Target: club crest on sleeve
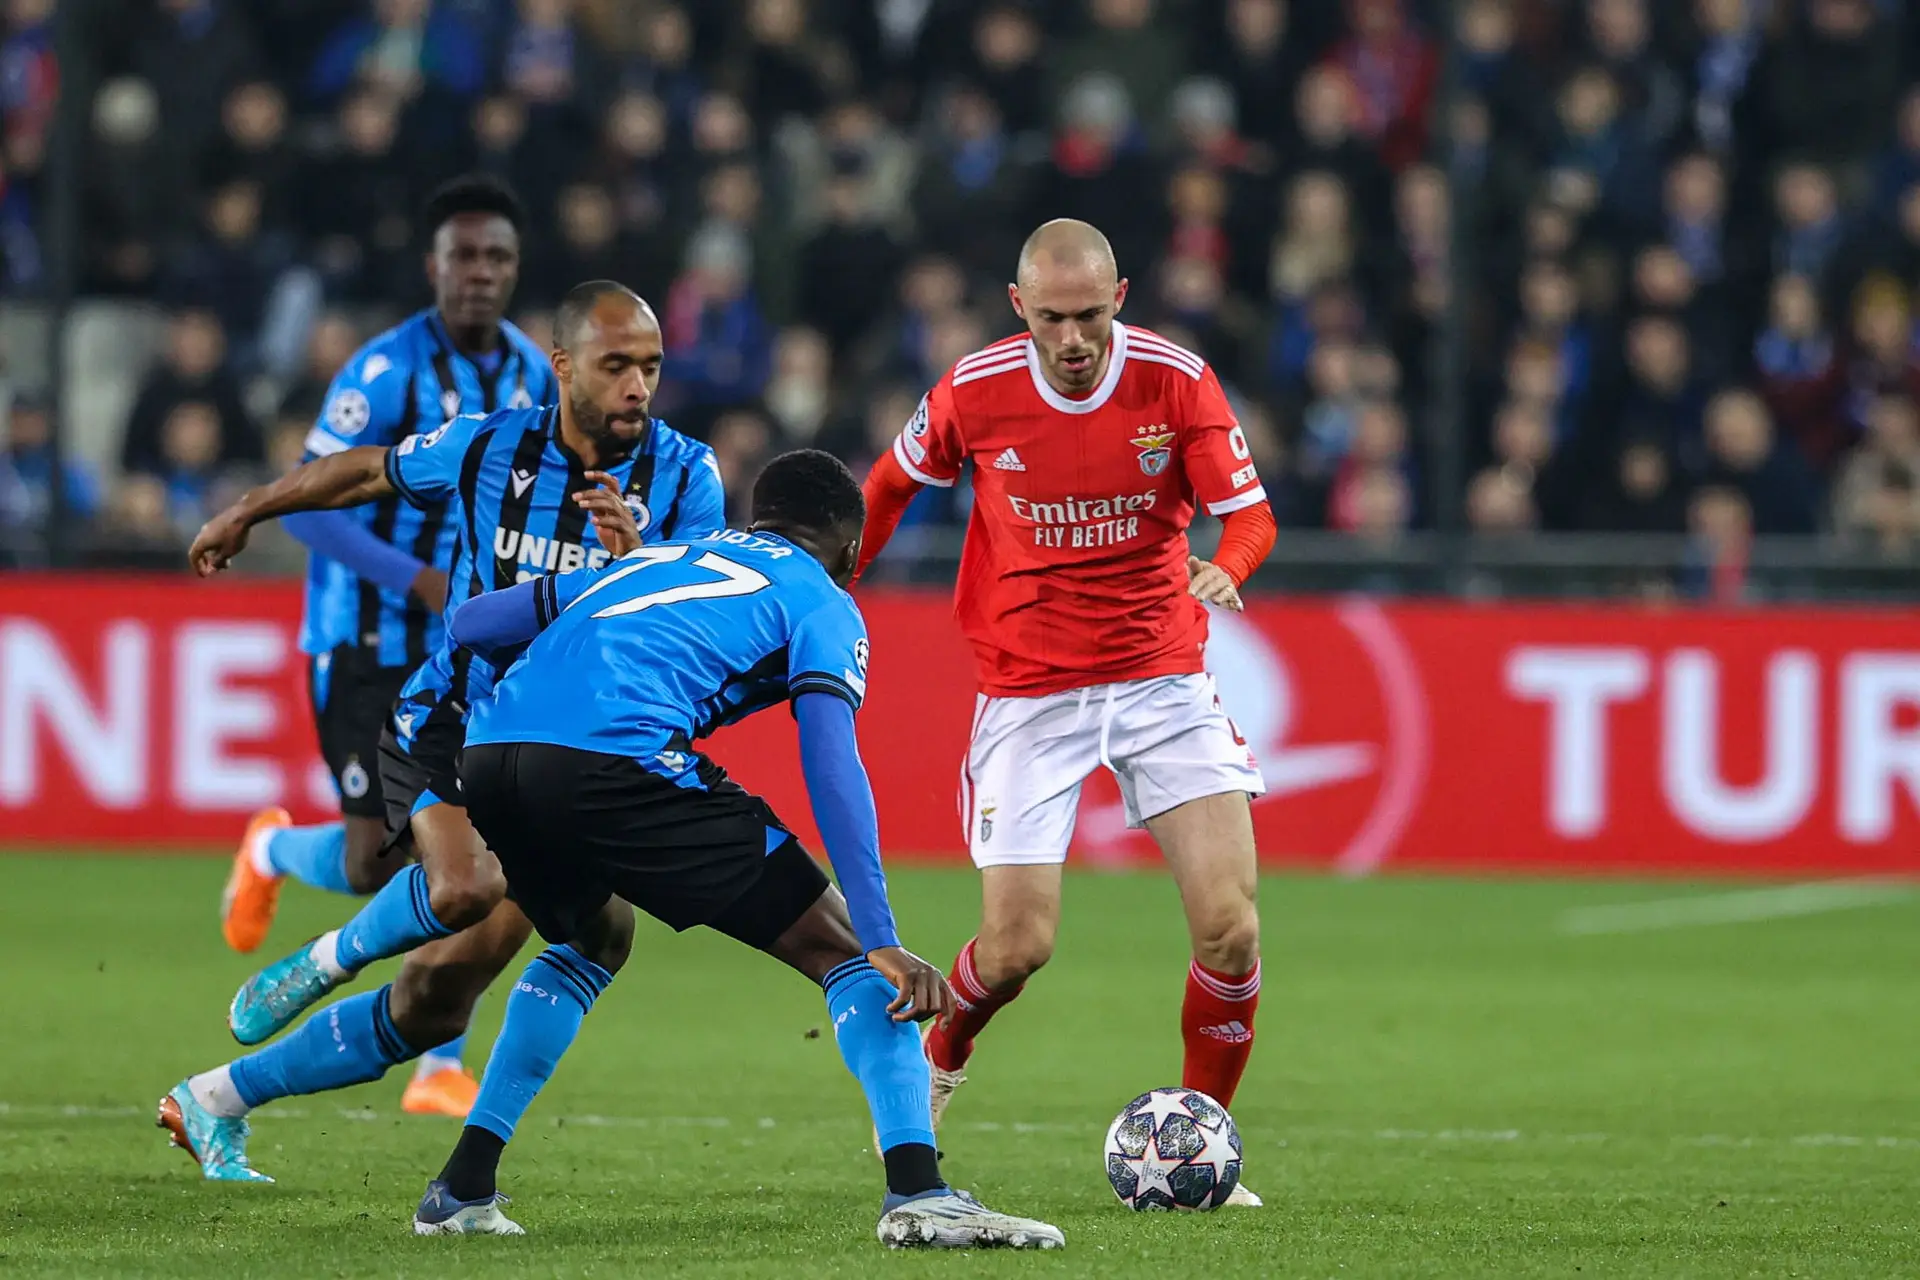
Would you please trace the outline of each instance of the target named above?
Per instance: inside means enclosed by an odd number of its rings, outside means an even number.
[[[371,417],[371,407],[368,397],[361,391],[355,388],[347,388],[337,392],[327,403],[325,414],[327,426],[339,436],[355,436],[368,427]]]
[[[1164,424],[1143,426],[1130,442],[1141,451],[1138,460],[1142,472],[1149,477],[1157,477],[1165,471],[1171,460],[1171,445],[1176,435]]]

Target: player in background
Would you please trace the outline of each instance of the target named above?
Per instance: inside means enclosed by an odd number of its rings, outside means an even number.
[[[457,641],[477,648],[533,642],[472,716],[461,769],[474,821],[498,855],[517,902],[550,944],[516,983],[473,1113],[440,1177],[431,1182],[414,1218],[417,1234],[523,1234],[501,1211],[496,1166],[518,1122],[631,951],[637,906],[680,931],[702,924],[781,960],[823,987],[840,1052],[866,1094],[885,1161],[887,1189],[877,1234],[890,1245],[1056,1247],[1065,1242],[1056,1227],[994,1213],[941,1180],[932,1131],[929,1070],[911,1022],[948,1010],[952,996],[937,969],[902,948],[887,897],[873,796],[857,748],[854,720],[865,693],[868,641],[862,616],[843,588],[855,569],[863,514],[861,490],[843,462],[808,449],[776,458],[755,482],[751,530],[645,547],[604,568],[551,577],[467,602],[449,620]],[[743,790],[694,747],[718,727],[788,703],[799,727],[803,777],[844,897],[764,802]]]
[[[347,506],[396,494],[425,508],[451,503],[460,516],[449,594],[454,602],[554,572],[598,565],[649,540],[713,532],[723,525],[723,495],[712,451],[648,415],[663,357],[659,325],[648,305],[623,285],[595,280],[572,289],[558,310],[552,363],[561,391],[555,406],[455,418],[430,435],[412,437],[393,448],[355,448],[321,458],[242,498],[200,530],[189,555],[202,577],[222,569],[244,548],[250,526],[289,512]],[[370,962],[408,952],[392,985],[340,1000],[268,1048],[182,1082],[161,1103],[161,1122],[215,1180],[260,1180],[245,1160],[246,1112],[264,1101],[362,1083],[465,1030],[474,1002],[530,935],[526,917],[508,903],[500,866],[468,822],[455,770],[469,708],[490,693],[494,664],[448,642],[410,679],[380,740],[380,766],[392,837],[418,854],[355,917],[254,976],[235,996],[228,1023],[242,1045],[260,1044]]]
[[[341,821],[295,828],[285,810],[274,806],[255,815],[245,833],[222,898],[222,934],[235,951],[252,952],[266,939],[285,877],[341,894],[372,894],[397,870],[400,859],[379,857],[387,829],[376,756],[381,728],[404,682],[440,644],[455,530],[444,507],[416,508],[392,494],[356,508],[290,515],[286,529],[310,548],[300,645],[309,658],[311,706],[323,756],[338,789]],[[516,283],[525,213],[514,194],[492,177],[473,175],[453,180],[431,195],[423,215],[431,240],[424,265],[435,303],[363,345],[336,376],[305,446],[307,462],[358,446],[393,446],[460,413],[551,404],[557,395],[548,357],[503,317]],[[478,1085],[461,1065],[462,1040],[423,1054],[402,1100],[403,1111],[465,1116]]]
[[[1162,849],[1182,896],[1194,953],[1182,1009],[1183,1083],[1230,1105],[1251,1050],[1260,979],[1254,843],[1249,798],[1265,789],[1250,752],[1224,713],[1203,665],[1207,604],[1240,610],[1239,586],[1271,550],[1276,526],[1245,440],[1216,377],[1199,356],[1116,318],[1127,293],[1104,235],[1081,221],[1044,223],[1025,243],[1009,299],[1029,330],[961,360],[938,382],[868,479],[862,570],[880,551],[921,486],[951,486],[971,459],[976,493],[959,571],[955,614],[974,651],[981,688],[959,788],[969,850],[982,875],[982,923],[949,973],[958,1009],[928,1034],[936,1119],[949,1103],[982,1028],[1052,956],[1060,909],[1062,874],[1083,782],[1100,765],[1117,775],[1130,826],[1144,826]],[[1212,563],[1191,556],[1186,533],[1196,506],[1224,520],[1224,534]],[[1243,1186],[1229,1203],[1259,1204]]]

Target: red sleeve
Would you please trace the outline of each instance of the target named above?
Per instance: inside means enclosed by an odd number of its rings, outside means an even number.
[[[1243,585],[1252,572],[1262,564],[1276,542],[1277,528],[1269,503],[1261,501],[1223,516],[1223,535],[1212,562],[1227,573],[1237,586]]]
[[[895,440],[892,455],[904,473],[920,484],[949,488],[958,478],[966,453],[955,410],[952,375],[950,371],[924,396],[912,417]]]
[[[921,487],[920,483],[907,474],[890,451],[877,460],[863,485],[866,513],[855,576],[856,582],[890,539],[902,517]]]
[[[1211,367],[1205,368],[1196,386],[1192,407],[1180,429],[1181,462],[1200,509],[1219,518],[1266,501],[1266,495],[1243,432]]]

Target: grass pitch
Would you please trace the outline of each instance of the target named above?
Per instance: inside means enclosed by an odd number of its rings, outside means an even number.
[[[1172,885],[1157,875],[1083,875],[1071,880],[1059,959],[989,1030],[943,1133],[949,1178],[995,1204],[1055,1220],[1069,1236],[1059,1255],[890,1255],[871,1235],[881,1186],[857,1089],[840,1066],[818,994],[795,976],[718,938],[644,926],[634,957],[527,1120],[502,1169],[527,1239],[416,1240],[407,1231],[413,1202],[452,1144],[454,1123],[399,1116],[400,1078],[258,1112],[252,1153],[276,1187],[208,1185],[151,1123],[154,1100],[179,1077],[232,1056],[223,1009],[254,961],[225,951],[213,915],[224,865],[212,859],[0,859],[0,1276],[755,1276],[1916,1276],[1920,1266],[1920,897],[1785,895],[1727,898],[1728,886],[1270,878],[1263,886],[1267,963],[1258,1049],[1234,1111],[1247,1142],[1247,1180],[1270,1208],[1205,1216],[1129,1215],[1106,1189],[1098,1147],[1121,1103],[1178,1075],[1177,1012],[1186,953]],[[909,945],[945,962],[973,925],[976,895],[969,871],[899,870],[893,885]],[[343,917],[346,902],[291,888],[263,961]],[[1693,896],[1699,907],[1609,916],[1592,908]],[[472,1054],[482,1059],[502,1011],[499,990],[485,1000]]]

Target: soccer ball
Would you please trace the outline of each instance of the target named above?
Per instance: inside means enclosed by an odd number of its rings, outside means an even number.
[[[1157,1088],[1134,1099],[1120,1112],[1107,1133],[1105,1148],[1106,1172],[1114,1192],[1130,1209],[1209,1211],[1223,1205],[1240,1181],[1243,1149],[1236,1125],[1223,1106],[1205,1093],[1180,1087]]]

